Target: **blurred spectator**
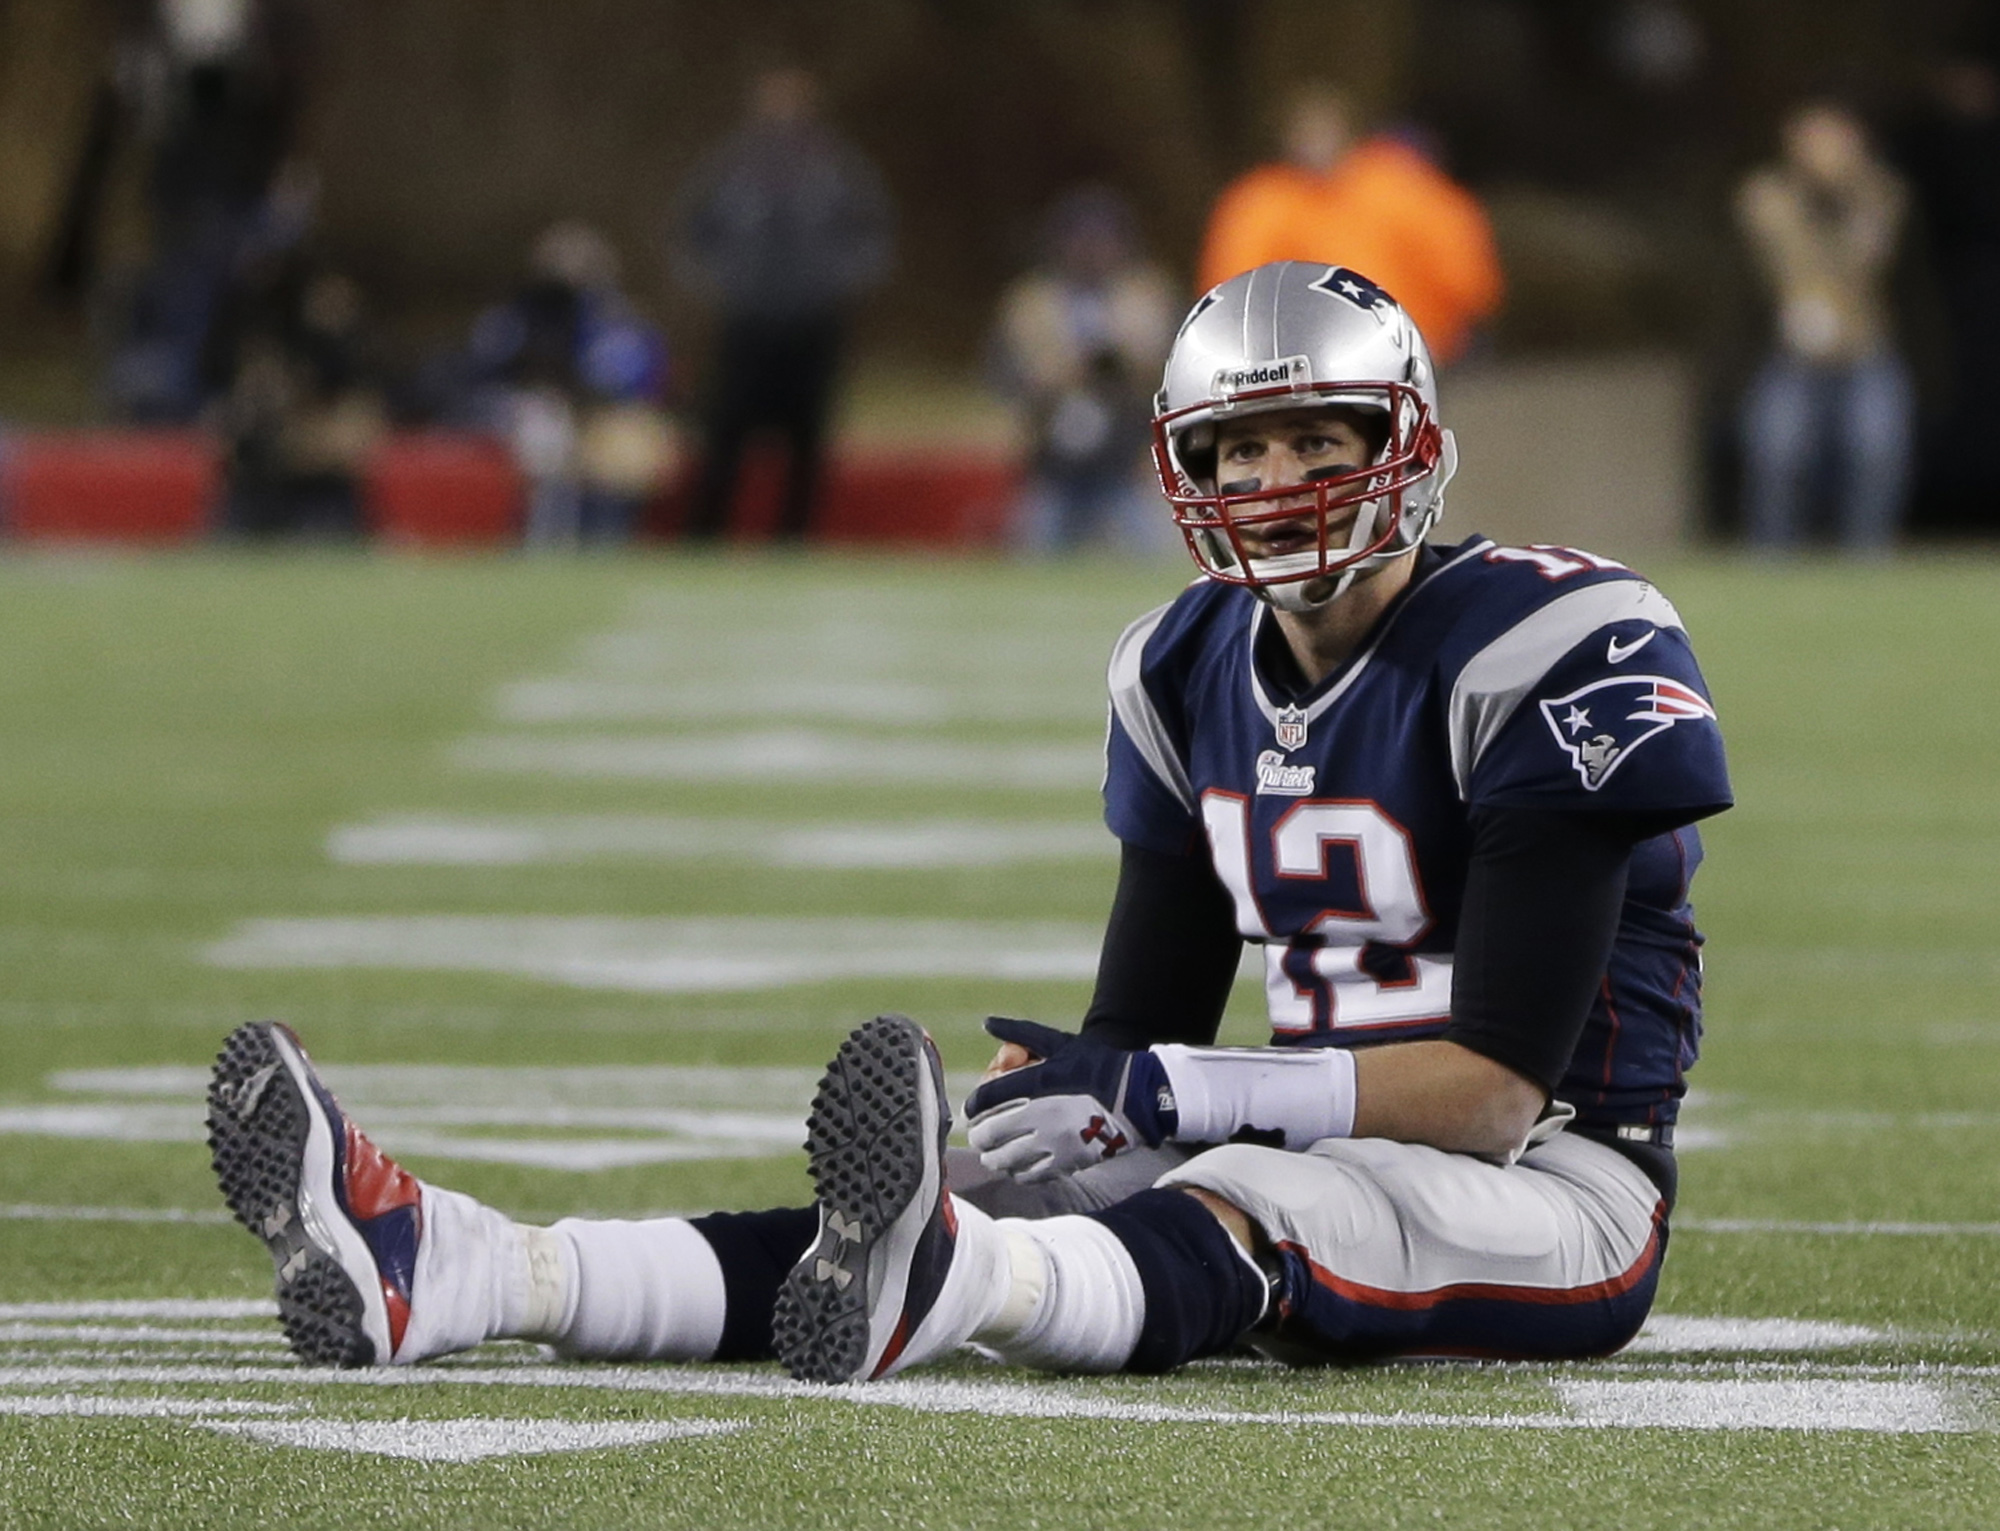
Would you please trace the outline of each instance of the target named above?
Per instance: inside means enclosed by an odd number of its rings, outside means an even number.
[[[509,301],[483,313],[474,326],[469,358],[474,399],[472,416],[507,440],[529,488],[525,539],[532,545],[628,541],[641,508],[675,470],[680,449],[660,402],[666,387],[667,355],[663,337],[637,314],[619,286],[619,258],[601,234],[582,223],[563,222],[544,230],[531,252],[529,278]]]
[[[1255,167],[1224,190],[1211,213],[1198,273],[1203,290],[1245,270],[1273,260],[1298,259],[1347,266],[1371,278],[1392,293],[1415,317],[1439,363],[1447,364],[1463,354],[1476,325],[1498,310],[1504,285],[1487,217],[1477,200],[1435,166],[1409,139],[1383,134],[1357,140],[1350,98],[1323,84],[1300,90],[1285,120],[1283,161]]]
[[[2000,454],[1975,444],[2000,440],[2000,73],[1988,60],[1968,57],[1947,60],[1932,73],[1929,105],[1906,138],[1903,158],[1934,261],[1944,311],[1949,388],[1931,433],[1936,448],[1924,453],[1924,499],[1942,520],[1959,527],[2000,528]]]
[[[1130,211],[1121,198],[1104,188],[1085,187],[1062,198],[1048,216],[1043,263],[1014,282],[1003,297],[996,340],[998,380],[1024,414],[1030,446],[1030,477],[1017,513],[1017,538],[1028,550],[1051,553],[1097,540],[1143,549],[1171,542],[1166,509],[1142,474],[1149,434],[1150,407],[1180,306],[1166,276],[1136,249]]]
[[[875,168],[821,119],[816,81],[801,69],[767,70],[752,85],[747,121],[706,157],[683,192],[674,249],[682,276],[722,309],[718,350],[703,412],[705,462],[686,530],[692,538],[712,538],[724,528],[734,498],[745,442],[752,432],[771,427],[782,436],[790,458],[777,535],[801,539],[810,525],[832,395],[851,305],[886,275],[891,241],[889,202]]]
[[[362,532],[358,477],[384,429],[382,402],[358,287],[343,275],[319,268],[297,248],[273,253],[255,264],[229,296],[209,339],[205,369],[223,395],[215,415],[228,443],[229,476],[224,528],[244,536],[300,535],[351,539]]]
[[[205,404],[200,363],[215,311],[267,208],[267,196],[291,138],[303,58],[296,6],[279,0],[159,0],[148,8],[147,24],[122,44],[119,77],[140,132],[152,145],[148,184],[153,254],[123,307],[107,387],[115,406],[133,419],[166,422],[191,421]],[[81,219],[89,187],[71,192]]]
[[[1744,424],[1748,532],[1754,543],[1771,549],[1797,542],[1808,498],[1822,477],[1831,489],[1840,540],[1855,552],[1885,549],[1900,518],[1909,472],[1913,401],[1911,384],[1892,332],[1888,280],[1904,217],[1905,193],[1900,180],[1875,156],[1862,123],[1850,110],[1828,101],[1799,107],[1783,124],[1781,159],[1747,177],[1736,200],[1739,221],[1776,306],[1776,342],[1745,397]]]

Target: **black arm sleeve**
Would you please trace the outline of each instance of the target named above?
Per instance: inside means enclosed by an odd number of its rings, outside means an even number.
[[[1127,844],[1123,846],[1120,876],[1104,939],[1094,995],[1082,1026],[1083,1033],[1110,1046],[1139,1049],[1157,1042],[1213,1044],[1234,980],[1242,946],[1231,899],[1216,876],[1204,848],[1179,857]]]
[[[1552,1093],[1568,1067],[1609,962],[1619,923],[1632,847],[1652,831],[1646,823],[1620,815],[1510,808],[1482,810],[1473,819],[1474,839],[1454,953],[1452,1020],[1443,1037],[1505,1065]]]

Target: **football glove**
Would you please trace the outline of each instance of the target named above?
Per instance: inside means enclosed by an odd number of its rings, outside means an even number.
[[[1043,1181],[1109,1160],[1138,1146],[1156,1147],[1175,1133],[1177,1113],[1163,1066],[1151,1052],[1122,1050],[1032,1022],[990,1016],[985,1027],[996,1038],[1026,1048],[1038,1061],[983,1082],[967,1097],[968,1138],[986,1168],[1025,1183]]]

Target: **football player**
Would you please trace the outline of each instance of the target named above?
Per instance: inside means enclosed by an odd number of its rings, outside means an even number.
[[[1125,631],[1112,656],[1106,814],[1123,856],[1094,996],[1077,1032],[996,1017],[999,1056],[967,1104],[975,1159],[945,1146],[951,1117],[935,1047],[912,1021],[887,1015],[856,1029],[827,1070],[807,1124],[815,1208],[533,1228],[397,1169],[345,1118],[288,1030],[260,1023],[230,1037],[210,1091],[211,1142],[225,1197],[277,1260],[280,1311],[299,1355],[340,1365],[414,1361],[504,1335],[541,1338],[580,1356],[739,1360],[776,1353],[796,1376],[837,1383],[883,1376],[970,1343],[1046,1369],[1159,1371],[1245,1343],[1289,1360],[1355,1360],[1424,1353],[1561,1359],[1614,1352],[1640,1328],[1658,1281],[1675,1187],[1673,1123],[1700,1032],[1700,943],[1686,897],[1701,851],[1693,823],[1731,801],[1715,714],[1674,606],[1623,565],[1568,548],[1430,542],[1456,461],[1423,339],[1391,296],[1348,269],[1283,261],[1229,280],[1198,301],[1176,338],[1155,414],[1155,463],[1201,578]],[[1213,1046],[1244,940],[1263,947],[1272,1046]]]

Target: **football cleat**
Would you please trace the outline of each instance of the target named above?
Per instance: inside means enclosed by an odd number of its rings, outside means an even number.
[[[350,1122],[318,1076],[295,1034],[283,1024],[257,1021],[231,1033],[214,1065],[208,1096],[208,1141],[222,1194],[238,1221],[264,1241],[274,1261],[280,1319],[293,1352],[308,1364],[351,1367],[391,1362],[409,1323],[411,1291],[424,1224],[420,1183],[379,1150]]]
[[[952,1260],[958,1225],[943,1174],[943,1154],[951,1121],[937,1049],[923,1029],[905,1017],[889,1014],[862,1025],[843,1043],[820,1083],[808,1122],[807,1146],[819,1210],[819,1235],[782,1283],[774,1311],[773,1332],[777,1354],[795,1379],[841,1384],[880,1377],[892,1371],[937,1301]]]

